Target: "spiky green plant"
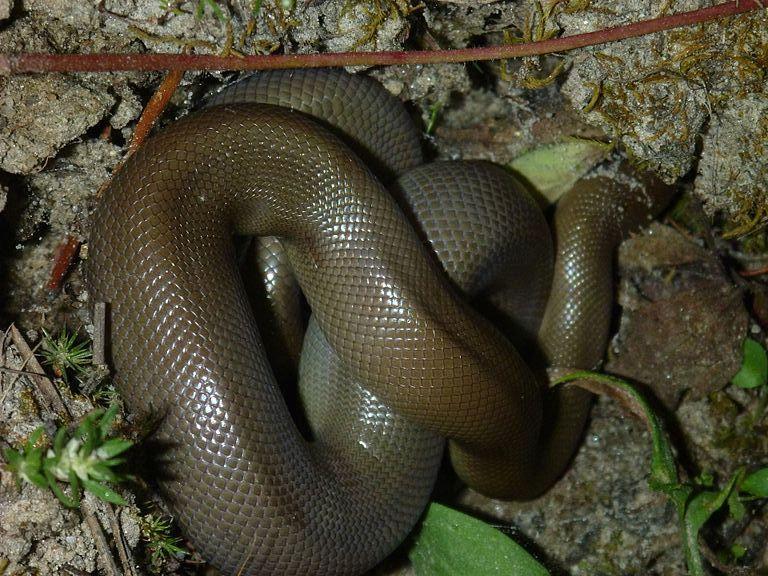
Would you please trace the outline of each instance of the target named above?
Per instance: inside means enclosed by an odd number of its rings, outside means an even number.
[[[115,468],[124,462],[124,458],[117,457],[132,446],[132,442],[121,438],[109,438],[108,433],[119,407],[115,404],[106,411],[99,409],[88,414],[70,437],[66,427],[59,427],[51,447],[38,445],[44,431],[42,426],[35,430],[20,450],[8,449],[4,453],[8,468],[17,475],[17,480],[29,482],[43,488],[50,488],[66,507],[77,507],[82,487],[104,501],[125,505],[125,500],[107,484],[123,482],[127,477],[118,473]],[[68,482],[70,486],[69,496],[64,491],[58,482]],[[45,459],[42,452],[47,448]]]
[[[43,363],[50,366],[53,370],[55,375],[67,382],[69,372],[77,376],[82,375],[91,361],[92,355],[89,344],[85,342],[78,342],[76,333],[68,333],[63,327],[58,337],[54,337],[44,330],[40,353],[43,358]]]
[[[183,539],[171,535],[172,523],[172,518],[167,516],[157,516],[150,513],[140,518],[139,522],[142,538],[146,543],[150,556],[150,560],[153,565],[160,565],[171,557],[177,557],[189,553],[179,545]]]

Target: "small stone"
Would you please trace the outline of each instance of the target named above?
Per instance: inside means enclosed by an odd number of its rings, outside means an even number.
[[[8,19],[10,15],[13,8],[13,0],[0,0],[0,20]]]
[[[725,387],[741,365],[741,344],[747,332],[748,318],[741,291],[724,275],[720,264],[715,256],[671,228],[655,224],[647,232],[624,243],[619,254],[622,283],[620,302],[623,308],[621,323],[606,370],[648,385],[666,406],[674,408],[685,391],[689,391],[694,399]]]

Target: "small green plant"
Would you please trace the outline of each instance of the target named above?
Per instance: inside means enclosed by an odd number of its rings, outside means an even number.
[[[8,449],[4,452],[4,456],[7,462],[7,468],[16,474],[17,481],[23,481],[28,482],[43,488],[47,487],[47,480],[42,472],[43,452],[44,448],[38,445],[44,431],[42,427],[35,430],[29,437],[19,452],[13,449]]]
[[[761,468],[749,474],[742,468],[719,490],[711,473],[703,473],[687,483],[680,480],[672,447],[661,421],[641,394],[625,381],[602,374],[582,371],[570,374],[556,381],[553,386],[575,381],[594,392],[608,395],[645,420],[651,433],[652,451],[649,483],[652,489],[666,494],[674,504],[678,514],[684,551],[690,576],[702,576],[706,574],[699,544],[699,532],[712,515],[726,504],[730,515],[738,521],[747,514],[746,504],[762,499],[768,499],[768,467]],[[433,502],[428,509],[420,529],[408,554],[418,576],[484,576],[488,574],[525,574],[546,576],[549,572],[522,548],[503,533],[475,518]],[[745,343],[745,373],[733,382],[745,381],[748,388],[765,385],[766,375],[765,349]],[[747,552],[740,544],[734,543],[724,553],[728,561],[739,561]]]
[[[210,7],[213,14],[219,21],[226,22],[227,18],[219,5],[218,5],[216,0],[198,0],[195,12],[195,19],[202,19],[205,13],[206,7]]]
[[[92,354],[88,342],[77,342],[77,336],[74,332],[70,334],[63,328],[58,337],[54,337],[44,330],[40,353],[43,358],[43,363],[50,366],[56,376],[62,378],[66,383],[70,372],[77,376],[82,375],[91,361]]]
[[[436,102],[430,106],[429,111],[429,119],[425,131],[425,135],[432,135],[436,126],[438,119],[442,106],[442,102]]]
[[[150,554],[150,560],[153,565],[157,565],[161,564],[171,557],[179,557],[189,553],[179,545],[183,539],[171,535],[172,518],[165,516],[156,516],[150,513],[140,518],[139,522],[142,538],[145,541]]]
[[[750,416],[750,426],[755,427],[763,418],[768,408],[768,354],[763,346],[755,340],[750,338],[745,338],[743,345],[743,358],[740,370],[732,379],[732,384],[743,389],[755,390],[760,396],[756,409]]]
[[[120,495],[109,487],[108,483],[119,483],[127,478],[116,472],[115,468],[124,462],[123,458],[117,457],[132,446],[132,442],[121,438],[108,438],[107,434],[117,413],[118,406],[114,405],[106,411],[99,409],[88,414],[70,437],[65,426],[58,429],[51,447],[40,443],[44,430],[40,427],[34,431],[20,450],[8,449],[4,453],[8,468],[17,475],[17,481],[26,481],[43,488],[50,488],[66,507],[75,507],[79,505],[81,487],[107,502],[123,505],[127,503]],[[65,493],[58,482],[69,482],[70,494]],[[44,458],[42,452],[47,448]]]
[[[746,476],[744,469],[739,469],[721,490],[716,489],[712,475],[704,474],[690,482],[682,482],[679,478],[676,462],[668,436],[659,417],[653,411],[649,404],[637,390],[625,381],[603,374],[582,371],[573,373],[559,379],[553,384],[558,385],[579,380],[589,382],[588,388],[594,392],[604,393],[618,400],[636,414],[643,417],[648,426],[652,440],[652,454],[649,483],[651,488],[668,496],[675,506],[679,520],[684,550],[689,574],[693,576],[704,576],[706,572],[699,546],[699,532],[712,515],[727,503],[731,515],[738,519],[746,514],[745,502],[768,497],[768,468],[762,468]]]
[[[103,383],[91,393],[91,398],[95,404],[105,406],[110,406],[116,404],[121,404],[122,400],[118,392],[111,383]]]
[[[759,388],[765,386],[768,381],[768,355],[762,344],[751,338],[745,338],[743,345],[743,358],[741,367],[739,371],[732,379],[732,383],[738,387],[748,389]]]

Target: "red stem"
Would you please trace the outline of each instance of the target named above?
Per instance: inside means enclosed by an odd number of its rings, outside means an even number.
[[[762,8],[760,0],[737,0],[709,7],[587,33],[536,42],[480,48],[427,51],[342,52],[338,53],[276,55],[256,55],[241,57],[226,57],[210,55],[170,54],[0,54],[0,74],[39,72],[79,72],[181,70],[230,70],[325,67],[364,65],[420,64],[493,60],[545,54],[601,44],[709,21]]]
[[[751,277],[763,275],[768,273],[768,266],[758,268],[754,269],[748,269],[740,271],[739,274],[743,277]]]
[[[80,242],[75,236],[68,236],[56,249],[54,257],[54,263],[49,280],[46,287],[50,294],[56,294],[60,288],[65,275],[71,266],[80,246]]]

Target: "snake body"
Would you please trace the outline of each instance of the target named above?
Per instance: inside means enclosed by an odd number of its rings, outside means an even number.
[[[667,194],[632,177],[583,179],[561,202],[554,217],[555,259],[545,219],[518,182],[501,168],[481,161],[422,164],[417,135],[400,103],[369,78],[332,71],[268,72],[220,97],[214,106],[173,123],[149,141],[119,172],[94,211],[87,279],[92,298],[110,305],[112,357],[118,386],[130,409],[161,416],[157,437],[168,444],[163,490],[185,534],[206,559],[228,574],[360,574],[386,556],[404,539],[426,505],[447,437],[455,471],[471,486],[493,497],[531,497],[541,492],[561,474],[576,446],[588,411],[588,395],[573,391],[551,394],[500,329],[512,323],[516,341],[527,347],[538,329],[542,353],[553,366],[592,368],[603,358],[611,311],[611,258],[617,242],[661,207]],[[299,434],[276,384],[237,266],[232,238],[234,234],[278,238],[260,245],[271,278],[279,276],[286,259],[312,310],[299,371],[313,441]],[[295,306],[296,287],[268,288],[267,294],[286,290]],[[373,174],[372,169],[396,191],[397,202]],[[469,305],[471,300],[498,321],[493,323]]]

